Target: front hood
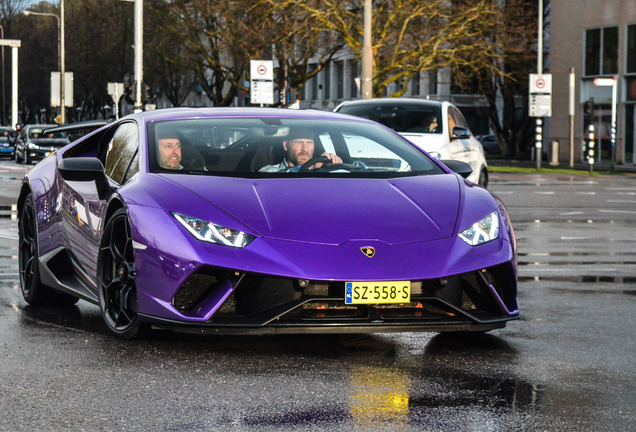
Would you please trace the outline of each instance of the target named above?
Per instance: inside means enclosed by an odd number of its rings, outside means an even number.
[[[400,244],[432,240],[451,236],[455,227],[459,207],[460,193],[458,176],[453,175],[434,175],[387,179],[300,178],[252,179],[243,179],[220,177],[170,176],[170,179],[228,213],[259,235],[268,238],[293,241],[329,244],[341,244],[350,240],[374,240],[392,244]],[[209,215],[197,208],[197,214],[190,215],[218,223],[213,214]]]

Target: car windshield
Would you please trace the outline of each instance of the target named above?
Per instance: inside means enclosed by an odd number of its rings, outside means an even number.
[[[344,104],[337,112],[352,115],[369,119],[380,123],[400,133],[442,133],[442,119],[439,107],[413,103],[404,103],[384,104],[377,105],[369,104]]]
[[[66,134],[63,132],[45,132],[45,128],[30,128],[28,133],[30,138],[37,139],[42,139],[46,138],[53,139],[61,139],[66,138]]]
[[[148,131],[148,153],[151,172],[187,173],[247,177],[328,176],[393,177],[445,173],[442,169],[422,152],[399,136],[378,125],[363,122],[286,118],[230,118],[224,117],[154,122],[150,123]],[[336,163],[324,160],[308,166],[309,160],[325,153],[337,156]]]

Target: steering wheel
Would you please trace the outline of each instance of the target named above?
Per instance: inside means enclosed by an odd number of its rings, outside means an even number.
[[[323,163],[330,162],[330,159],[325,156],[321,155],[312,158],[303,164],[298,171],[299,173],[308,171],[310,167],[318,163]]]

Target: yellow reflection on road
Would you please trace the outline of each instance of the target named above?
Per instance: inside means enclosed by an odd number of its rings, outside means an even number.
[[[390,420],[392,425],[407,424],[408,420],[409,387],[410,381],[407,372],[403,370],[392,368],[363,366],[353,368],[350,377],[352,388],[350,407],[350,413],[355,425],[369,425],[376,421]]]

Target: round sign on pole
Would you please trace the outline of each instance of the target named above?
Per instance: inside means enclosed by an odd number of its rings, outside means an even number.
[[[257,73],[260,75],[265,75],[267,73],[267,69],[266,66],[261,64],[257,68]]]
[[[546,85],[546,83],[544,79],[542,78],[538,78],[535,83],[535,87],[538,89],[544,89]]]

